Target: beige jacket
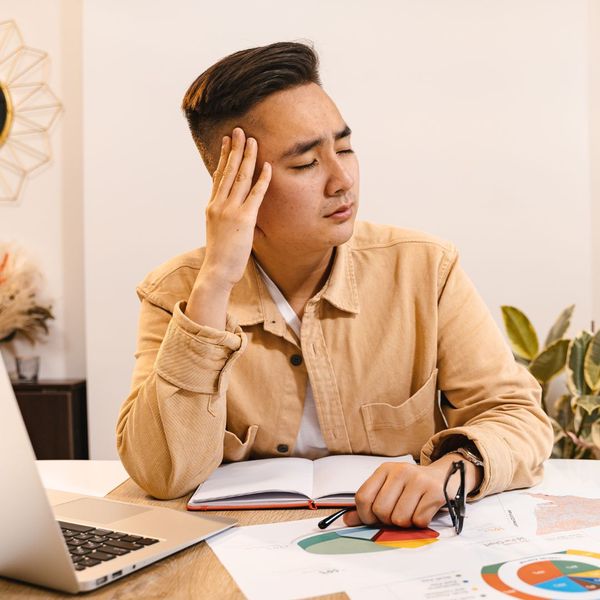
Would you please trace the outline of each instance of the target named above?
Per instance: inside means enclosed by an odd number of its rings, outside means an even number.
[[[306,305],[299,341],[278,311],[252,259],[230,298],[226,332],[198,325],[184,316],[185,304],[203,260],[203,248],[175,258],[153,271],[136,290],[142,302],[132,391],[122,406],[117,427],[117,442],[122,461],[133,479],[157,499],[184,495],[208,477],[221,462],[291,455],[299,429],[307,381],[310,377],[322,434],[330,452],[394,456],[409,453],[425,464],[469,438],[483,456],[485,475],[477,497],[511,488],[529,486],[541,479],[541,462],[549,456],[553,437],[550,423],[540,407],[540,387],[531,375],[515,362],[489,311],[458,263],[454,246],[418,232],[357,222],[353,239],[338,248],[328,282]],[[442,390],[446,399],[439,404],[437,390]]]

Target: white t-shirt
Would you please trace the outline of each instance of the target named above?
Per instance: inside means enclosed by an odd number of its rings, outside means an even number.
[[[292,454],[294,456],[315,459],[329,454],[327,447],[320,428],[310,380],[308,379],[305,395],[303,413],[297,439]],[[282,316],[295,333],[300,341],[301,338],[301,321],[279,289],[260,266],[256,263],[271,296]]]

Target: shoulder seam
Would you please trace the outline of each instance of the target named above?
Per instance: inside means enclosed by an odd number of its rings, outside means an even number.
[[[145,284],[146,279],[141,282],[137,289],[141,290],[144,289],[145,293],[149,294],[153,292],[166,278],[172,275],[181,269],[186,268],[194,269],[199,270],[201,267],[201,265],[195,266],[188,263],[184,263],[176,266],[164,273],[159,278]]]
[[[412,239],[398,239],[383,243],[376,243],[358,246],[351,245],[351,249],[357,251],[373,249],[385,248],[403,244],[420,244],[438,247],[446,253],[452,251],[452,244],[439,242],[432,240],[416,239]]]
[[[145,300],[155,306],[163,310],[172,315],[173,311],[167,304],[154,295],[153,290],[146,291],[139,286],[135,289],[141,302]]]
[[[443,260],[440,266],[439,272],[438,283],[438,301],[440,297],[442,292],[442,291],[445,286],[448,276],[451,265],[455,263],[458,253],[456,247],[452,246],[448,249],[448,252],[444,252]]]

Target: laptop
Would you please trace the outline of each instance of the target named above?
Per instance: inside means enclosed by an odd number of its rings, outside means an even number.
[[[65,492],[45,491],[35,465],[35,456],[3,361],[0,356],[0,479],[2,486],[0,497],[0,576],[71,593],[85,592],[98,588],[233,526],[236,522],[229,518],[200,516],[165,508],[127,503]]]

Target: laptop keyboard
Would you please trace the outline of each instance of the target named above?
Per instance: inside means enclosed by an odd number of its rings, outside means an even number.
[[[144,537],[121,532],[97,528],[59,521],[60,526],[74,564],[75,570],[80,571],[139,549],[157,543],[158,539]]]

